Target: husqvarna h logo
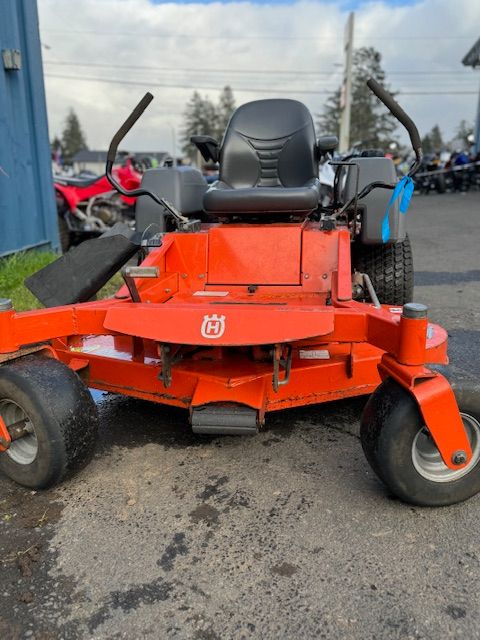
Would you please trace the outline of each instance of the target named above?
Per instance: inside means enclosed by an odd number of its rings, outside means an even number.
[[[201,327],[201,335],[205,338],[213,339],[220,338],[224,334],[225,328],[225,316],[218,316],[215,314],[211,315],[205,315]]]

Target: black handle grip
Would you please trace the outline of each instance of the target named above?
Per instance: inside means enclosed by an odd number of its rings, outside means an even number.
[[[392,95],[386,91],[382,85],[372,78],[367,81],[367,85],[377,97],[399,121],[406,129],[409,134],[412,146],[416,152],[421,149],[421,139],[417,128],[414,122],[394,99]]]
[[[113,164],[117,153],[118,145],[140,117],[153,99],[153,95],[151,93],[147,92],[117,132],[113,137],[110,144],[107,156],[107,162]]]

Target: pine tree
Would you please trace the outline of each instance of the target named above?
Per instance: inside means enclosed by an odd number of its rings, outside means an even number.
[[[183,151],[193,162],[197,157],[197,152],[196,148],[190,141],[190,137],[194,135],[207,135],[215,137],[217,130],[217,116],[214,104],[206,97],[202,98],[198,91],[195,91],[187,105],[184,113],[183,144]]]
[[[182,140],[183,142],[183,152],[193,161],[197,160],[198,156],[197,149],[190,143],[190,137],[194,135],[208,135],[213,137],[220,143],[231,115],[235,109],[235,101],[232,89],[227,85],[223,89],[220,95],[218,104],[216,107],[207,96],[203,97],[196,90],[187,104],[184,114],[184,123]]]
[[[422,139],[422,148],[425,153],[436,153],[441,151],[445,147],[443,140],[441,132],[439,126],[435,125],[429,133],[425,135]]]
[[[438,152],[442,150],[444,146],[444,144],[442,136],[441,131],[438,125],[436,125],[432,128],[430,136],[431,135],[432,144],[434,148],[434,151],[438,151]]]
[[[421,144],[424,154],[428,154],[432,153],[433,149],[433,146],[431,137],[430,133],[424,135],[421,140]]]
[[[70,109],[66,119],[65,126],[62,135],[62,149],[64,158],[66,162],[71,162],[75,154],[79,151],[87,148],[86,140],[78,118],[73,109]]]
[[[216,137],[219,143],[222,139],[230,118],[235,108],[235,101],[232,89],[227,84],[222,91],[219,98],[219,103],[217,108]]]
[[[381,65],[381,54],[372,47],[363,47],[354,51],[353,57],[352,80],[352,101],[350,135],[351,145],[374,148],[387,148],[389,143],[393,141],[395,130],[398,124],[396,120],[379,101],[366,85],[367,78],[372,77],[385,86],[386,75]],[[327,100],[323,111],[318,118],[318,125],[320,133],[339,135],[340,115],[341,115],[340,100],[341,87]]]
[[[323,111],[319,116],[318,114],[317,127],[322,135],[334,135],[339,136],[340,128],[341,107],[340,104],[341,90],[339,87],[334,93],[334,94],[328,97],[324,106]]]

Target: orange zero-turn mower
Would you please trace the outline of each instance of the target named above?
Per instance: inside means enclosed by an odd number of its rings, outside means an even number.
[[[208,187],[196,169],[171,167],[146,171],[140,189],[126,192],[110,173],[119,143],[153,98],[148,93],[113,138],[108,155],[107,176],[119,193],[138,197],[137,219],[156,219],[146,225],[140,240],[113,231],[82,244],[30,278],[26,283],[47,308],[17,314],[7,299],[0,302],[0,469],[11,478],[27,487],[42,488],[52,485],[88,459],[94,445],[98,418],[88,387],[185,408],[196,434],[253,434],[264,426],[267,412],[371,393],[361,420],[361,443],[371,467],[393,494],[408,502],[421,505],[446,505],[466,499],[480,490],[480,415],[478,398],[466,385],[453,388],[435,366],[448,364],[446,330],[428,322],[426,306],[411,302],[413,271],[404,213],[413,175],[421,159],[420,137],[414,124],[382,86],[370,79],[369,87],[408,130],[417,157],[408,176],[397,183],[392,160],[368,152],[337,163],[333,203],[319,205],[318,161],[327,159],[338,143],[334,137],[316,138],[311,115],[303,104],[293,100],[260,100],[240,106],[231,118],[221,145],[205,135],[192,138],[205,160],[219,162],[219,180]],[[112,299],[89,301],[115,271],[122,267],[125,284]]]

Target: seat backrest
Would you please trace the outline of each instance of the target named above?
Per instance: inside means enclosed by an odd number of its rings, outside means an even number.
[[[288,99],[269,99],[251,102],[240,106],[231,117],[224,136],[220,153],[220,180],[234,188],[269,187],[298,187],[319,176],[315,132],[312,118],[308,109],[300,102]]]

